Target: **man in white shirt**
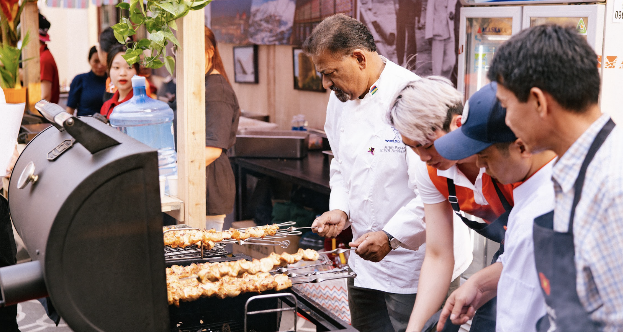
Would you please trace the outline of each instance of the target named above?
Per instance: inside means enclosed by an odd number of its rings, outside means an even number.
[[[533,219],[551,210],[554,205],[554,192],[551,180],[551,169],[556,155],[550,150],[531,155],[520,138],[510,142],[502,137],[501,132],[512,132],[505,124],[506,109],[502,108],[496,98],[497,83],[490,83],[479,90],[472,98],[476,97],[480,104],[470,107],[466,106],[463,116],[464,123],[461,128],[436,140],[435,146],[440,155],[451,160],[461,160],[476,154],[478,166],[486,169],[487,173],[503,184],[516,184],[513,192],[514,206],[509,216],[504,243],[504,252],[495,263],[478,272],[471,277],[457,290],[450,295],[440,317],[439,328],[443,327],[449,315],[455,325],[465,324],[482,304],[497,296],[497,308],[496,331],[513,332],[523,332],[536,331],[536,321],[545,314],[545,307],[534,262],[534,249],[532,237]]]
[[[418,76],[380,56],[377,52],[372,35],[362,23],[344,15],[334,15],[321,22],[303,44],[304,51],[311,55],[317,70],[323,74],[323,86],[332,91],[328,105],[325,128],[334,156],[331,166],[331,180],[330,210],[314,221],[313,229],[322,236],[334,237],[348,226],[352,227],[354,242],[350,245],[358,249],[349,257],[349,265],[357,274],[357,279],[349,281],[349,303],[352,325],[360,331],[405,331],[416,296],[419,272],[424,255],[425,228],[422,219],[424,214],[422,204],[418,198],[413,175],[413,166],[420,162],[413,152],[406,149],[399,134],[387,121],[387,114],[396,95],[409,81],[419,80]],[[471,259],[471,251],[464,252],[457,259],[462,264]]]
[[[555,198],[555,210],[534,220],[535,262],[547,308],[547,315],[539,322],[538,331],[623,331],[623,196],[623,131],[617,127],[607,114],[602,114],[599,104],[600,77],[596,55],[584,36],[579,35],[575,28],[565,28],[555,25],[543,25],[521,31],[499,47],[489,69],[488,79],[498,82],[497,98],[507,110],[506,123],[532,151],[553,150],[560,157],[552,169]]]

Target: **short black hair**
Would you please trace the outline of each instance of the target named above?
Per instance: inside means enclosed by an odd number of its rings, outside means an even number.
[[[574,27],[565,28],[558,25],[540,25],[520,32],[499,47],[489,68],[488,77],[491,81],[496,81],[503,86],[513,92],[520,102],[527,102],[531,87],[536,87],[551,95],[557,103],[567,110],[579,113],[583,112],[598,102],[600,88],[597,55],[583,36],[579,35]]]
[[[114,30],[110,27],[108,27],[101,32],[99,38],[99,43],[101,50],[109,54],[113,47],[120,44],[114,35]]]
[[[311,55],[319,55],[326,51],[336,55],[346,55],[356,49],[363,49],[372,52],[376,52],[377,48],[372,35],[368,28],[361,22],[343,14],[336,14],[326,18],[315,27],[312,32],[306,39],[302,47],[304,52]]]
[[[93,55],[97,53],[97,50],[95,46],[92,46],[89,51],[88,60],[89,61],[90,61]]]

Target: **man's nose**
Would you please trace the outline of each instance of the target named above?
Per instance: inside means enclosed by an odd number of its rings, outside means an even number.
[[[415,152],[420,156],[421,161],[426,162],[430,160],[432,158],[430,154],[425,151],[427,150],[421,149],[416,149],[420,151]]]
[[[329,79],[324,75],[322,75],[322,80],[323,88],[329,90],[330,90],[333,84],[331,80]]]

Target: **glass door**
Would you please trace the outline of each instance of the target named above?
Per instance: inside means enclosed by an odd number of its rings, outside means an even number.
[[[572,27],[576,29],[578,33],[586,37],[589,44],[595,49],[597,54],[601,54],[603,39],[603,33],[604,15],[605,5],[558,5],[556,6],[524,6],[522,29],[544,24],[555,24]]]
[[[522,8],[518,7],[495,8],[463,7],[461,10],[459,44],[459,79],[456,87],[464,94],[465,100],[489,82],[487,77],[488,68],[497,48],[505,41],[520,30],[520,24]]]

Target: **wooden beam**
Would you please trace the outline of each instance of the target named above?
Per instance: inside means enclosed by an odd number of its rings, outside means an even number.
[[[22,59],[30,59],[23,63],[22,74],[22,78],[24,86],[29,88],[28,107],[33,112],[37,113],[33,105],[41,99],[40,78],[40,55],[39,50],[40,46],[38,36],[39,26],[37,2],[29,2],[26,3],[21,15],[21,30],[22,38],[29,32],[30,41],[22,50]]]
[[[178,196],[184,203],[184,222],[193,227],[205,228],[206,204],[206,183],[204,150],[205,152],[205,88],[204,9],[195,11],[190,11],[188,15],[176,22],[178,27],[177,36],[182,48],[177,52],[176,63],[177,86],[176,97],[177,101],[178,165]]]

